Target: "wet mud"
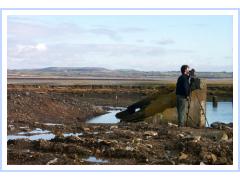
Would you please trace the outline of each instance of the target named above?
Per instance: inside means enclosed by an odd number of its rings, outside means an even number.
[[[192,165],[202,165],[206,164],[215,165],[228,165],[233,163],[233,135],[232,124],[227,125],[219,123],[215,123],[212,127],[203,129],[197,129],[188,127],[180,128],[173,124],[159,125],[143,122],[134,123],[100,124],[86,123],[92,118],[107,113],[113,107],[125,107],[135,102],[159,91],[159,89],[145,88],[134,88],[118,87],[117,90],[112,88],[74,87],[50,87],[28,86],[13,86],[8,86],[8,121],[7,164],[12,165],[89,165],[95,164],[114,165],[140,165],[144,164],[151,165],[177,165],[181,164]],[[171,91],[171,87],[161,88],[161,92]]]

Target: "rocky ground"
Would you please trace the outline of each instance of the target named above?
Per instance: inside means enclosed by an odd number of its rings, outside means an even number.
[[[8,164],[38,164],[42,165],[51,164],[116,164],[156,164],[160,165],[169,164],[232,164],[233,160],[233,137],[232,125],[215,124],[212,128],[201,129],[185,128],[177,128],[174,124],[162,125],[158,125],[148,124],[143,122],[137,123],[101,124],[89,124],[85,123],[86,120],[98,115],[104,114],[108,110],[106,106],[120,106],[124,107],[145,97],[150,94],[153,94],[159,91],[158,89],[148,89],[120,87],[116,89],[109,88],[69,87],[51,87],[29,86],[14,86],[8,85],[8,135],[9,139],[7,143],[8,157]],[[171,91],[171,87],[161,88],[161,92]],[[22,139],[16,139],[16,135],[23,135]],[[38,136],[47,138],[39,140]]]
[[[31,140],[26,139],[8,140],[8,164],[38,164],[42,165],[53,164],[83,165],[88,164],[123,164],[174,165],[185,164],[192,165],[217,164],[219,165],[232,164],[233,160],[233,150],[232,128],[225,125],[217,125],[213,128],[201,129],[183,128],[179,128],[174,125],[170,124],[163,126],[158,126],[145,123],[123,123],[112,125],[87,124],[83,123],[76,126],[57,126],[46,127],[55,137],[50,140]],[[75,133],[66,135],[70,132]]]

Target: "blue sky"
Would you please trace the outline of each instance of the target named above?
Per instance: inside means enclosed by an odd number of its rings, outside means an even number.
[[[187,64],[199,71],[232,71],[232,16],[187,15],[189,16],[144,15],[132,16],[128,15],[110,16],[41,16],[22,16],[8,16],[8,69],[55,67],[103,67],[111,69],[133,69],[147,71],[167,71],[178,70],[182,64]]]

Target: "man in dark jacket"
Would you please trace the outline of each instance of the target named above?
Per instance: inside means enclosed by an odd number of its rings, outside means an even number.
[[[182,65],[181,70],[182,75],[180,76],[179,77],[176,86],[177,104],[176,103],[178,115],[178,125],[179,127],[183,127],[185,122],[187,107],[188,102],[187,102],[189,98],[190,92],[189,75],[189,66],[187,65]]]

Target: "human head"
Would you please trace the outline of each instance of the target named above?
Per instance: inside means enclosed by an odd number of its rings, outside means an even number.
[[[189,66],[187,65],[182,65],[181,69],[181,73],[184,74],[189,75]]]

